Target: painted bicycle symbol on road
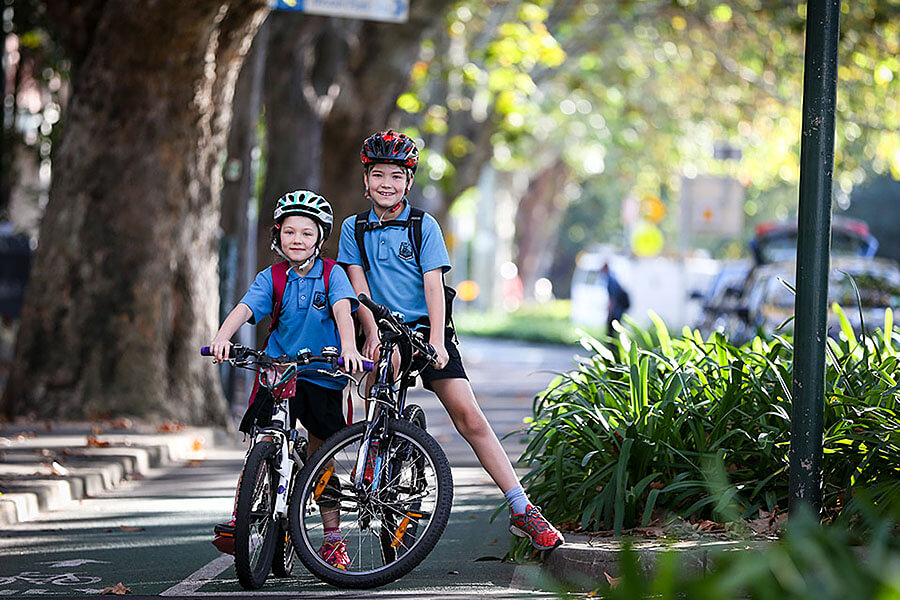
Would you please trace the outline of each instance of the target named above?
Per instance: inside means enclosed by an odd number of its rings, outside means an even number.
[[[0,586],[6,586],[18,582],[23,582],[40,585],[53,585],[64,586],[87,585],[94,584],[101,581],[101,577],[82,575],[75,573],[43,573],[36,571],[25,571],[13,576],[0,576]]]

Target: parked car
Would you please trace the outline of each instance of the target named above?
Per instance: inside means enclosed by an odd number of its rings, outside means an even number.
[[[886,309],[900,307],[900,267],[893,261],[855,257],[840,257],[832,259],[829,275],[827,328],[830,336],[837,337],[841,331],[838,317],[832,307],[835,302],[843,310],[855,333],[860,334],[864,325],[870,331],[883,326]],[[795,295],[793,291],[797,262],[791,260],[761,266],[755,269],[747,283],[745,293],[724,328],[733,342],[738,344],[746,342],[758,333],[770,334],[787,322],[784,331],[791,332],[794,324],[788,320],[794,315]]]
[[[716,330],[727,332],[733,341],[749,339],[760,324],[756,315],[750,320],[748,313],[759,303],[760,281],[771,279],[773,273],[787,281],[793,281],[794,277],[798,232],[797,222],[766,222],[756,226],[755,237],[748,243],[754,260],[726,262],[711,288],[704,294],[694,294],[693,297],[703,297],[703,311],[695,325],[704,336]],[[878,247],[878,241],[870,234],[867,223],[855,219],[835,217],[832,224],[831,257],[835,260],[856,260],[864,263],[872,260]],[[792,298],[789,303],[792,309],[793,303]]]

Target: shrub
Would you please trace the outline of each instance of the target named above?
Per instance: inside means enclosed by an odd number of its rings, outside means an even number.
[[[542,505],[547,516],[557,522],[571,522],[586,530],[627,528],[647,525],[659,515],[732,520],[787,507],[791,391],[793,346],[788,337],[756,338],[741,347],[732,346],[720,332],[704,340],[698,332],[685,329],[680,337],[672,338],[661,320],[653,314],[654,328],[642,329],[627,319],[616,340],[607,346],[589,336],[582,339],[583,346],[594,354],[573,371],[558,377],[534,402],[532,421],[527,430],[532,438],[521,459],[532,468],[523,479],[533,500]],[[882,330],[856,338],[842,314],[842,340],[829,339],[826,380],[823,500],[827,515],[833,519],[850,504],[855,490],[864,485],[872,492],[875,505],[900,496],[900,422],[896,416],[900,405],[899,334],[889,310]]]

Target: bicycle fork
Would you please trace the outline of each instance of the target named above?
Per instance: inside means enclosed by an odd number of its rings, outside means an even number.
[[[355,464],[353,486],[356,490],[361,491],[366,484],[370,485],[373,491],[378,489],[382,464],[382,457],[378,450],[381,420],[377,418],[380,413],[377,400],[372,400],[369,405],[367,420],[367,428],[358,451]]]

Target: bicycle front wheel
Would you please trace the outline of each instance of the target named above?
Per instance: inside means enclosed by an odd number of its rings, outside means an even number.
[[[241,586],[245,589],[258,589],[263,585],[269,573],[276,545],[279,527],[274,515],[277,475],[272,462],[276,447],[270,442],[259,442],[250,452],[245,463],[240,480],[235,518],[235,569]]]
[[[366,430],[366,423],[360,423],[346,428],[331,437],[310,459],[299,476],[289,511],[292,536],[299,557],[309,571],[324,581],[339,587],[360,589],[381,586],[402,577],[422,561],[436,545],[449,519],[453,493],[450,466],[438,443],[422,429],[405,421],[389,419],[387,425],[387,435],[368,451],[377,453],[371,469],[367,468],[361,489],[354,488],[355,464]],[[325,545],[325,527],[338,527],[346,560],[334,560],[334,552],[321,551]]]

